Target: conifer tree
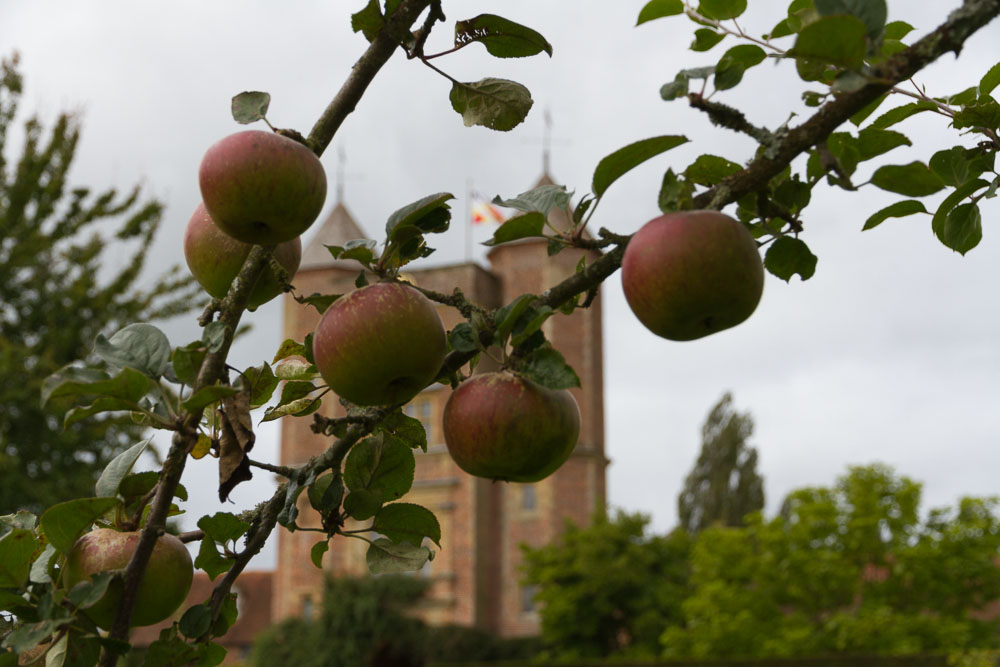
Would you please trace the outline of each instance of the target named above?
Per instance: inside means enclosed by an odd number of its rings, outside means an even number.
[[[746,514],[762,509],[764,505],[763,479],[757,472],[757,450],[746,443],[753,433],[754,423],[750,413],[738,413],[733,407],[731,394],[727,392],[710,412],[702,429],[702,449],[695,466],[686,478],[684,487],[678,499],[679,520],[682,527],[694,535],[715,522],[728,526],[743,526]]]
[[[129,322],[153,320],[186,312],[194,301],[190,280],[174,269],[160,277],[149,290],[140,286],[139,280],[164,209],[160,202],[141,200],[138,187],[123,196],[111,188],[95,194],[88,188],[69,185],[68,176],[80,134],[79,120],[70,114],[60,114],[48,131],[36,117],[27,118],[23,127],[23,146],[17,159],[8,159],[7,144],[13,133],[23,84],[15,56],[0,63],[0,514],[26,509],[37,510],[63,500],[91,494],[98,474],[115,454],[141,437],[144,428],[125,416],[85,419],[64,430],[61,416],[66,406],[45,410],[40,407],[40,391],[44,378],[68,363],[89,356],[97,333],[112,333]],[[113,239],[104,236],[113,229]]]

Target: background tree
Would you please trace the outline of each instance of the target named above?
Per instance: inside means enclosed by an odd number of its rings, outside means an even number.
[[[39,509],[67,499],[91,494],[98,474],[117,452],[140,437],[144,429],[125,414],[75,421],[64,429],[61,416],[68,404],[64,402],[45,411],[39,406],[42,381],[61,367],[90,354],[96,334],[110,334],[130,321],[147,321],[184,313],[197,301],[190,280],[173,271],[158,278],[153,287],[145,290],[139,281],[151,242],[162,217],[163,206],[155,201],[140,201],[138,188],[123,196],[112,189],[93,194],[87,187],[72,187],[67,180],[81,130],[77,118],[61,113],[48,132],[36,116],[25,121],[23,145],[18,159],[7,159],[7,144],[13,132],[23,85],[15,57],[3,61],[0,72],[0,515],[20,509]],[[119,268],[112,269],[110,248],[120,258],[128,240],[134,249]],[[112,242],[101,235],[117,224]]]
[[[654,536],[646,533],[650,517],[619,511],[610,517],[604,512],[596,512],[591,526],[581,527],[569,523],[561,537],[554,543],[538,548],[523,547],[525,557],[523,583],[538,586],[536,598],[541,619],[541,632],[549,656],[561,659],[595,658],[612,656],[653,657],[659,653],[659,636],[665,625],[681,620],[681,604],[687,594],[690,540],[683,531],[675,531],[666,536]]]
[[[807,488],[790,493],[781,514],[767,521],[758,512],[749,516],[746,528],[710,527],[697,536],[691,555],[691,596],[682,603],[684,622],[666,628],[661,639],[666,657],[798,656],[843,653],[868,654],[914,654],[997,647],[998,620],[982,613],[987,603],[1000,597],[1000,570],[995,566],[1000,542],[1000,519],[997,499],[963,498],[956,509],[936,509],[923,524],[919,519],[920,485],[882,465],[854,466],[831,487]]]
[[[368,665],[417,666],[434,661],[516,660],[529,658],[536,653],[538,641],[531,639],[501,639],[477,629],[461,626],[430,627],[410,614],[420,602],[430,582],[426,579],[404,576],[387,576],[375,578],[331,578],[326,581],[321,612],[313,619],[290,619],[268,630],[256,640],[250,662],[253,666],[294,665],[308,667],[364,667]]]
[[[696,464],[685,480],[684,488],[678,498],[678,513],[681,527],[694,535],[717,521],[727,526],[741,526],[747,514],[763,509],[764,503],[763,479],[757,472],[757,450],[746,443],[753,433],[754,424],[750,413],[737,413],[733,406],[731,394],[727,392],[711,410],[702,429],[702,447]]]

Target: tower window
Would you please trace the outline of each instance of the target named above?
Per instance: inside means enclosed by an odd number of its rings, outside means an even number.
[[[521,487],[521,510],[535,510],[537,507],[537,495],[536,486],[532,484],[526,484]]]
[[[521,609],[522,613],[532,613],[536,611],[536,607],[535,598],[539,588],[533,584],[522,586],[521,591]]]

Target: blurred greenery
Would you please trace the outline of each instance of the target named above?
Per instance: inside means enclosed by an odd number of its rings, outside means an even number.
[[[260,667],[285,664],[300,667],[360,667],[372,665],[419,666],[431,662],[518,660],[534,656],[540,650],[537,639],[502,639],[479,629],[453,625],[429,626],[411,614],[420,603],[430,582],[417,576],[386,576],[330,579],[326,582],[321,610],[314,619],[296,618],[288,619],[262,633],[255,643],[249,664]]]
[[[746,516],[746,526],[711,525],[692,538],[679,529],[663,537],[646,534],[647,518],[637,515],[598,516],[589,528],[570,526],[560,541],[539,549],[526,549],[524,582],[537,585],[545,655],[557,659],[659,657],[668,659],[950,654],[974,664],[993,655],[981,651],[1000,648],[998,615],[992,607],[1000,597],[1000,518],[997,498],[962,498],[955,507],[920,512],[921,485],[883,465],[853,466],[830,487],[807,487],[788,494],[778,515],[768,520],[760,511]]]
[[[80,136],[80,120],[71,114],[61,113],[48,131],[34,115],[23,122],[23,142],[18,159],[8,158],[8,142],[14,134],[23,84],[16,55],[0,62],[0,515],[23,509],[36,511],[71,498],[92,494],[94,481],[113,456],[142,437],[144,429],[125,417],[87,419],[63,430],[58,405],[44,411],[39,405],[42,380],[64,365],[88,356],[98,332],[109,334],[130,322],[155,320],[188,312],[201,301],[197,286],[176,267],[156,279],[148,289],[139,282],[164,210],[161,203],[141,200],[138,188],[121,196],[114,188],[95,193],[86,187],[70,186],[69,174]]]

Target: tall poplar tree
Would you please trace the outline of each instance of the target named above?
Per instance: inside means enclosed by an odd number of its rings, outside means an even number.
[[[96,334],[109,334],[128,323],[162,318],[186,312],[196,300],[192,282],[175,268],[160,277],[149,290],[138,283],[163,212],[162,203],[142,200],[137,187],[123,196],[111,188],[94,194],[89,188],[70,185],[67,178],[81,132],[78,120],[70,114],[60,114],[49,131],[34,115],[23,123],[23,146],[17,159],[8,159],[7,144],[14,128],[23,86],[16,55],[0,63],[0,515],[22,509],[36,510],[73,497],[92,494],[96,476],[116,453],[141,437],[144,429],[126,417],[92,418],[78,422],[63,431],[61,415],[66,407],[40,408],[40,391],[43,379],[64,365],[90,355]],[[113,252],[120,267],[113,270],[107,260]]]
[[[727,392],[710,412],[702,429],[702,448],[695,466],[686,478],[684,487],[678,499],[679,522],[692,535],[717,522],[727,526],[743,526],[746,514],[763,509],[764,503],[763,479],[757,472],[757,450],[746,443],[753,433],[754,423],[750,413],[737,413],[733,406],[731,394]]]

